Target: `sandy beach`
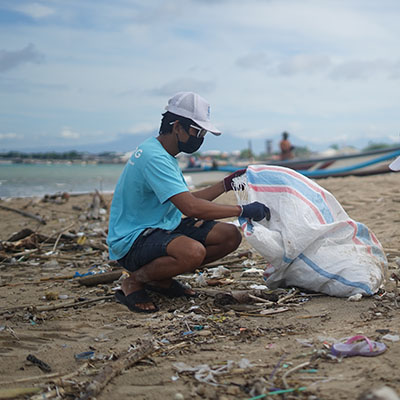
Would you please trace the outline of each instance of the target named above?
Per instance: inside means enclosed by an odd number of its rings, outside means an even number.
[[[194,276],[183,276],[182,280],[191,284],[201,295],[195,299],[168,299],[153,295],[161,311],[154,314],[138,314],[115,302],[113,294],[124,274],[117,264],[109,261],[105,240],[108,221],[107,208],[111,202],[111,195],[90,194],[71,197],[0,199],[0,347],[0,399],[19,395],[26,398],[95,398],[99,400],[140,399],[257,399],[266,398],[343,400],[365,399],[370,391],[387,386],[400,395],[400,377],[398,371],[400,359],[400,298],[394,277],[400,276],[400,172],[383,175],[360,177],[330,178],[316,181],[335,196],[352,219],[364,223],[373,231],[381,243],[388,259],[387,282],[378,295],[356,301],[306,293],[292,288],[274,291],[267,299],[253,294],[257,300],[240,303],[231,301],[236,290],[248,291],[251,285],[263,285],[263,276],[242,274],[249,268],[263,268],[263,260],[244,239],[238,250],[219,262],[208,266],[207,271],[222,265],[228,270],[224,276],[213,277],[208,272],[206,287]],[[354,335],[364,335],[387,346],[387,351],[375,357],[350,357],[342,359],[330,357],[330,345]],[[235,204],[234,195],[229,192],[216,201]]]

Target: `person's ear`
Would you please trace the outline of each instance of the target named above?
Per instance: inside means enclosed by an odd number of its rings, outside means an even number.
[[[179,125],[179,120],[176,120],[172,125],[172,133],[177,133],[175,134],[179,133],[180,123]]]

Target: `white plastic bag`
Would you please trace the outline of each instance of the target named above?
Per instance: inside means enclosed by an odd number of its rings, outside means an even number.
[[[291,169],[277,166],[259,165],[248,166],[246,174],[234,180],[235,190],[239,204],[244,204],[259,200],[271,209],[271,221],[253,222],[240,217],[239,222],[247,240],[269,263],[264,274],[267,286],[272,289],[279,287],[295,286],[312,291],[340,297],[346,297],[359,293],[363,295],[373,295],[383,283],[387,261],[381,245],[375,236],[366,226],[351,219],[333,195],[313,181]],[[244,185],[245,191],[237,190]]]

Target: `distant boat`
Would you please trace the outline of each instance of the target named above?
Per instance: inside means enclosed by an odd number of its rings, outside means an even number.
[[[301,159],[296,159],[284,161],[274,160],[268,160],[261,162],[253,162],[250,164],[263,164],[284,166],[292,169],[310,178],[341,177],[350,175],[357,176],[361,176],[379,174],[390,172],[389,165],[396,157],[400,155],[400,146],[349,155],[341,155],[321,158]],[[228,165],[215,168],[208,168],[208,170],[232,172],[245,166],[233,165]]]

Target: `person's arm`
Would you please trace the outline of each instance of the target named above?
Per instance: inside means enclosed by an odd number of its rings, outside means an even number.
[[[207,220],[227,218],[240,216],[242,212],[242,208],[240,206],[230,205],[225,205],[214,203],[204,198],[198,197],[188,192],[183,192],[171,197],[170,200],[183,214],[189,217],[197,218]],[[206,192],[207,195],[207,190],[219,185],[217,184],[196,193]],[[214,189],[210,190],[210,195],[213,190],[217,192],[217,188]]]
[[[169,199],[185,216],[207,220],[241,216],[256,221],[260,221],[265,218],[269,222],[271,215],[269,208],[263,204],[258,202],[254,202],[241,206],[236,206],[217,204],[204,199],[201,199],[194,196],[189,192],[183,192],[173,196]]]
[[[246,168],[242,169],[239,169],[225,177],[223,180],[211,186],[201,190],[191,193],[196,197],[200,199],[204,199],[210,201],[215,199],[223,193],[232,190],[232,183],[233,179],[242,175],[246,172]]]
[[[224,189],[223,181],[221,181],[209,187],[197,191],[192,193],[196,198],[205,200],[212,201],[218,197],[225,192],[225,187]]]

